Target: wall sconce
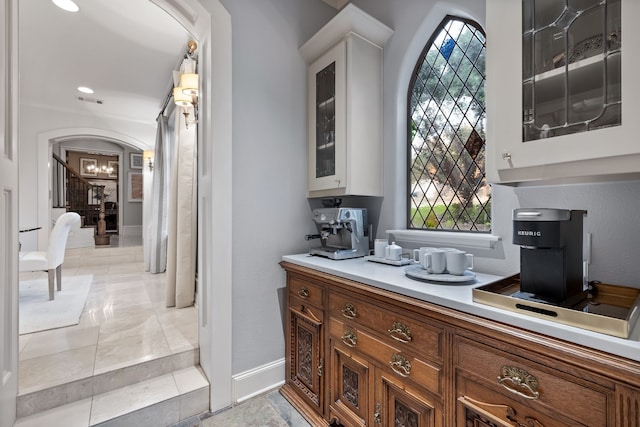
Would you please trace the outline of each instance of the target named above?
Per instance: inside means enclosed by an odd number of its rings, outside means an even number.
[[[143,152],[143,156],[146,158],[148,167],[150,172],[152,172],[154,167],[153,161],[154,151],[152,150],[144,150]]]
[[[195,73],[196,62],[193,58],[193,52],[197,49],[197,45],[195,41],[191,40],[188,44],[188,51],[184,59],[192,58],[187,62],[183,62],[183,67],[182,71],[184,71],[176,81],[176,85],[173,89],[174,104],[183,108],[183,114],[185,117],[185,124],[187,129],[189,126],[189,107],[193,107],[194,119],[191,123],[197,123],[198,115],[199,75]]]

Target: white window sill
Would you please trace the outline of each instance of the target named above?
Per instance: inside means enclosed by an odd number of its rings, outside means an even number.
[[[461,247],[477,249],[493,249],[496,243],[500,241],[501,237],[496,235],[476,233],[454,232],[433,231],[419,230],[386,230],[387,233],[394,236],[397,241],[407,242],[421,246],[425,245],[436,246],[446,246]]]

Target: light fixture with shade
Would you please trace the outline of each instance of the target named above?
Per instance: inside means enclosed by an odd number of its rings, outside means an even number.
[[[194,120],[190,123],[197,123],[199,86],[199,76],[195,71],[196,66],[196,62],[192,57],[198,45],[193,41],[188,42],[188,51],[183,61],[180,72],[175,72],[175,81],[176,85],[173,89],[174,104],[183,108],[183,114],[185,117],[185,125],[187,129],[189,125],[190,106],[193,108]]]
[[[88,87],[84,86],[80,86],[76,89],[79,91],[83,93],[89,94],[93,94],[94,92],[94,90]]]
[[[199,87],[198,80],[199,76],[195,73],[183,73],[180,77],[180,86],[185,94],[198,96],[199,92],[198,87]]]

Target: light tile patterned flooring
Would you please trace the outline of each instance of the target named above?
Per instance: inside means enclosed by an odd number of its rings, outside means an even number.
[[[78,325],[20,336],[19,381],[19,395],[24,394],[161,357],[197,348],[197,308],[178,309],[165,307],[165,274],[151,274],[144,271],[142,246],[137,238],[132,241],[115,236],[110,247],[67,249],[62,271],[63,279],[68,276],[93,274],[93,279],[85,307]],[[20,279],[46,278],[46,272],[21,273]]]

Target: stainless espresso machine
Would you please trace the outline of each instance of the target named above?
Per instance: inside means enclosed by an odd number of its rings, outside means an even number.
[[[306,240],[321,238],[321,246],[310,248],[309,254],[322,256],[336,260],[355,258],[368,255],[370,245],[369,240],[367,209],[363,208],[332,207],[328,208],[318,208],[313,210],[312,217],[320,234],[306,235]]]
[[[587,296],[584,288],[585,280],[583,271],[583,219],[587,211],[537,208],[538,209],[514,209],[513,214],[513,243],[520,246],[520,291],[512,296],[561,306],[572,307]]]

